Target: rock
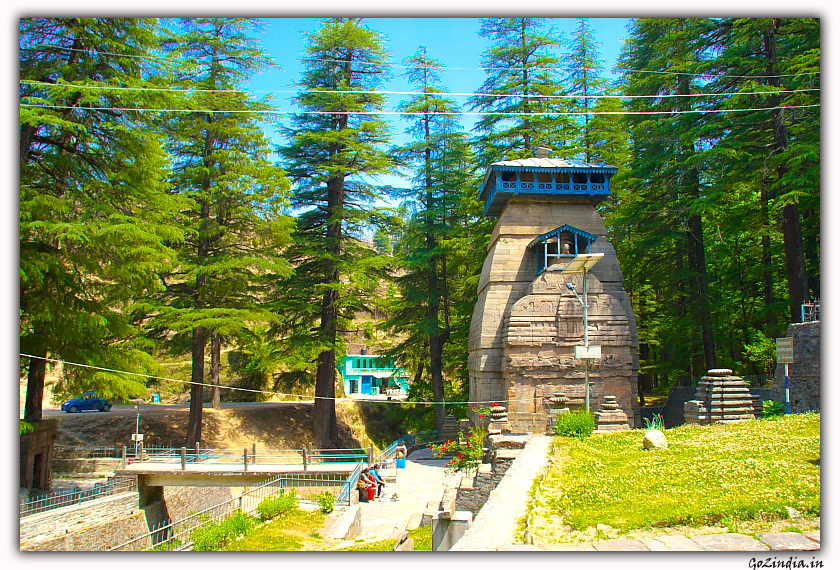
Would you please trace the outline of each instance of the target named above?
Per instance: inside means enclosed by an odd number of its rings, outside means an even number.
[[[668,446],[666,438],[663,432],[659,430],[646,430],[643,440],[643,445],[645,449],[667,449]]]

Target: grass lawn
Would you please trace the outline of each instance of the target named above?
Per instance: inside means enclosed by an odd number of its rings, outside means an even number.
[[[773,419],[707,426],[687,425],[665,431],[669,449],[647,451],[642,448],[643,429],[592,436],[586,441],[556,436],[552,461],[530,506],[535,536],[547,542],[566,540],[576,532],[605,524],[624,533],[636,529],[681,526],[698,526],[741,521],[787,519],[791,508],[808,517],[820,517],[820,414],[808,413]]]
[[[223,549],[229,551],[284,551],[321,550],[322,538],[320,534],[326,516],[317,510],[295,510],[286,514],[281,515],[262,525],[250,531],[242,538],[233,542]]]
[[[321,537],[326,516],[317,510],[302,510],[298,509],[276,518],[251,530],[243,537],[230,544],[222,550],[231,551],[311,551],[332,550],[335,544]],[[373,542],[361,542],[336,550],[347,551],[392,551],[396,543],[396,538]],[[409,531],[409,536],[414,538],[416,550],[432,550],[431,525]]]

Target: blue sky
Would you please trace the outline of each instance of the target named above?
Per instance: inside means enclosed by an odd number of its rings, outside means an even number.
[[[478,18],[367,18],[362,24],[387,36],[387,48],[391,55],[391,60],[397,63],[414,54],[420,46],[426,46],[429,56],[442,62],[448,70],[441,77],[448,92],[473,93],[479,89],[485,78],[484,72],[480,67],[482,53],[490,46],[489,41],[478,36],[480,23]],[[290,99],[296,90],[295,83],[299,81],[302,68],[299,61],[305,46],[304,33],[317,30],[320,21],[309,18],[270,18],[265,20],[266,26],[264,33],[259,36],[265,48],[282,68],[256,76],[249,85],[256,95],[272,92],[275,96],[275,102],[282,110],[292,110]],[[607,71],[614,66],[627,32],[626,27],[630,20],[625,18],[591,18],[590,23],[595,32],[601,54]],[[389,91],[408,91],[409,87],[400,75],[405,70],[395,65],[392,69],[393,77],[381,89]],[[551,23],[561,35],[566,36],[578,25],[574,18],[550,18]],[[406,125],[399,117],[385,116],[394,124],[395,144],[408,140],[403,133]],[[378,182],[405,187],[408,183],[399,177],[384,177]],[[407,96],[391,95],[388,99],[388,110],[393,111],[397,103]],[[472,127],[472,117],[465,116],[462,124],[467,128]],[[452,97],[460,105],[466,104],[467,96]],[[277,142],[281,142],[272,130],[268,132]]]

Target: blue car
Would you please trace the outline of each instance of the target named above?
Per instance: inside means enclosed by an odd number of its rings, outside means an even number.
[[[112,408],[108,399],[97,397],[97,392],[87,392],[78,398],[73,399],[66,402],[61,405],[61,410],[68,413],[75,413],[88,410],[94,410],[103,412],[107,412]]]

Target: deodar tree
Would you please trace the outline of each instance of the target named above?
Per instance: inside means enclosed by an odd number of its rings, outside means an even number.
[[[156,48],[156,26],[154,20],[134,19],[25,18],[20,20],[20,353],[34,355],[27,364],[28,384],[24,416],[27,421],[40,421],[47,358],[130,372],[149,372],[155,368],[132,320],[132,305],[157,286],[157,272],[172,265],[176,254],[164,244],[177,242],[183,234],[176,224],[179,203],[166,192],[166,157],[145,113],[132,111],[158,99],[155,94],[142,88],[155,87],[156,70],[147,67],[147,55]],[[135,376],[67,365],[58,393],[95,388],[108,397],[140,396],[145,384]]]
[[[149,329],[161,337],[165,337],[173,352],[191,352],[192,360],[189,419],[186,443],[191,448],[201,439],[206,347],[210,342],[214,408],[220,405],[217,389],[221,339],[236,340],[249,334],[249,330],[274,320],[273,314],[265,305],[270,283],[290,274],[289,263],[280,255],[293,226],[289,217],[284,215],[289,184],[281,168],[271,160],[271,146],[260,125],[270,107],[266,101],[252,101],[243,89],[250,76],[271,65],[253,34],[261,30],[260,21],[235,18],[200,18],[168,22],[171,34],[164,47],[171,59],[180,62],[173,81],[187,93],[182,104],[190,111],[171,114],[164,122],[172,164],[172,190],[188,202],[184,212],[187,236],[179,251],[177,268],[160,274],[165,290],[148,304]]]
[[[384,107],[384,95],[376,92],[386,75],[386,55],[383,36],[367,28],[357,18],[336,18],[323,21],[315,32],[308,34],[304,62],[306,69],[295,100],[301,111],[291,119],[291,127],[285,131],[290,142],[284,150],[288,170],[295,186],[291,204],[302,211],[289,251],[289,259],[295,267],[295,275],[285,286],[286,293],[280,305],[286,325],[285,338],[294,354],[287,364],[306,378],[315,362],[314,438],[318,446],[327,447],[338,438],[335,411],[336,359],[342,347],[339,331],[352,321],[356,312],[369,305],[378,279],[387,273],[388,259],[360,241],[365,232],[387,217],[372,205],[383,191],[371,183],[371,177],[393,169],[394,159],[384,151],[391,135],[387,123],[375,114]]]

